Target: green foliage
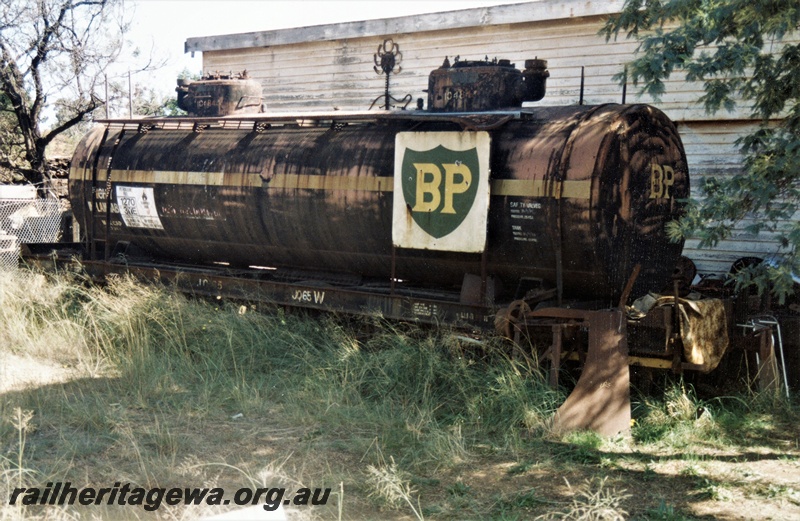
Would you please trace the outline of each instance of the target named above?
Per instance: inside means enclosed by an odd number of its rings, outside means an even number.
[[[676,510],[672,505],[669,505],[662,499],[658,506],[647,511],[645,516],[641,519],[649,521],[691,521],[692,518],[685,516]]]
[[[546,498],[534,488],[520,490],[513,490],[497,498],[494,515],[491,519],[504,520],[520,520],[530,518],[530,512],[552,502]]]
[[[591,431],[577,431],[564,434],[562,439],[565,445],[555,451],[562,457],[569,461],[584,464],[598,464],[601,459],[599,451],[603,443],[603,438],[595,432]]]
[[[177,97],[174,95],[166,96],[162,95],[150,88],[137,85],[133,94],[133,110],[135,115],[140,116],[175,116],[186,115],[186,112],[179,108],[177,104]]]
[[[701,247],[711,247],[730,236],[736,224],[746,220],[746,230],[751,233],[768,231],[777,235],[776,259],[738,277],[736,281],[740,288],[752,285],[762,291],[769,287],[782,300],[793,290],[792,273],[800,273],[800,224],[794,219],[800,199],[800,45],[785,40],[800,27],[800,4],[795,0],[627,0],[621,14],[609,19],[601,32],[609,39],[622,33],[639,41],[638,55],[616,79],[626,76],[656,99],[665,93],[664,79],[681,70],[688,81],[702,82],[706,93],[698,100],[709,113],[732,109],[740,102],[748,103],[753,117],[762,122],[757,131],[740,139],[738,145],[744,155],[744,168],[740,174],[725,179],[703,178],[699,190],[702,200],[692,201],[685,217],[667,230],[674,239],[691,235],[699,239]]]

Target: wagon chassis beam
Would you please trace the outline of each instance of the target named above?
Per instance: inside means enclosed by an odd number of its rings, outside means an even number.
[[[213,268],[190,266],[117,264],[100,261],[85,260],[80,263],[84,271],[96,280],[101,281],[112,274],[121,275],[129,274],[143,281],[163,283],[185,293],[197,296],[253,302],[367,316],[378,316],[389,319],[435,325],[450,324],[456,327],[466,327],[485,331],[493,329],[494,310],[485,306],[458,303],[458,295],[443,295],[437,299],[424,289],[395,286],[394,291],[389,287],[345,287],[313,281],[301,282],[284,282],[255,277],[264,274],[254,270],[245,270],[246,273],[229,274]]]

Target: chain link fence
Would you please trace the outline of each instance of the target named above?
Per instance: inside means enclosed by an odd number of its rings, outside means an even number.
[[[20,251],[20,244],[43,243],[53,243],[58,241],[61,235],[63,210],[60,202],[56,199],[27,198],[0,198],[0,269],[6,270],[14,269],[18,266]]]
[[[0,230],[0,271],[9,271],[14,270],[18,267],[20,252],[19,241],[16,236],[6,234],[4,231]]]

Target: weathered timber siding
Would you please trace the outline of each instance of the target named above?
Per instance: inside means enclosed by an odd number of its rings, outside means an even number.
[[[412,94],[411,109],[418,98],[426,99],[428,73],[441,65],[445,57],[471,60],[496,57],[509,59],[522,69],[526,58],[547,59],[550,72],[546,97],[535,105],[552,106],[574,104],[579,101],[581,66],[585,67],[584,104],[596,104],[622,101],[622,88],[612,78],[634,54],[637,43],[623,39],[608,42],[597,34],[607,16],[620,10],[622,1],[597,2],[568,0],[544,1],[399,18],[243,34],[187,39],[186,51],[203,51],[204,72],[246,71],[262,83],[268,112],[282,112],[304,110],[366,110],[384,91],[385,76],[375,74],[373,57],[382,41],[391,38],[402,50],[401,73],[391,76],[390,93],[397,98]],[[756,127],[746,106],[711,116],[696,101],[703,95],[702,84],[687,82],[678,73],[665,83],[667,93],[658,101],[637,94],[636,86],[628,85],[627,102],[646,102],[657,106],[678,124],[686,149],[694,196],[704,176],[730,176],[741,169],[741,158],[733,142]],[[764,233],[756,237],[741,230],[713,250],[697,248],[697,241],[688,240],[684,253],[695,261],[701,273],[727,272],[732,262],[743,256],[767,256],[777,251],[772,235]]]
[[[735,144],[736,139],[757,129],[757,123],[744,121],[698,121],[679,123],[678,129],[685,147],[691,178],[693,197],[700,198],[699,188],[705,177],[724,177],[732,175],[740,170],[742,159]],[[700,273],[727,273],[735,260],[747,256],[766,257],[777,252],[777,245],[774,234],[762,231],[758,236],[748,233],[744,229],[749,222],[742,222],[729,240],[723,241],[712,250],[707,248],[699,249],[697,240],[687,240],[683,252],[697,264]]]
[[[579,99],[581,67],[585,67],[584,103],[590,104],[622,101],[622,88],[612,77],[622,69],[622,64],[631,57],[636,47],[635,41],[607,42],[596,34],[602,23],[602,17],[571,19],[568,26],[559,20],[546,22],[524,22],[499,26],[485,26],[418,33],[405,33],[257,48],[204,52],[204,70],[225,72],[247,70],[250,75],[262,82],[269,111],[342,109],[347,110],[367,109],[372,101],[383,93],[385,77],[374,72],[373,56],[384,39],[391,38],[402,51],[401,73],[391,76],[390,91],[397,99],[411,93],[414,98],[425,98],[429,71],[440,67],[445,57],[466,59],[507,58],[522,68],[525,60],[536,57],[548,60],[550,75],[547,95],[540,105],[560,105],[577,103]],[[658,106],[674,119],[706,119],[703,109],[689,105],[702,94],[700,86],[677,78],[668,82],[668,93]],[[631,86],[627,100],[636,102],[637,96]],[[726,114],[726,118],[739,118],[738,114]]]

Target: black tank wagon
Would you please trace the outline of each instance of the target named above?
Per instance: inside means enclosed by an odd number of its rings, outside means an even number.
[[[444,62],[429,78],[427,108],[421,98],[415,110],[278,114],[263,112],[258,83],[244,77],[211,77],[179,84],[179,101],[191,114],[186,117],[105,120],[83,139],[72,158],[69,187],[74,216],[83,231],[86,269],[96,275],[126,271],[148,278],[158,277],[197,294],[261,300],[284,305],[380,315],[389,318],[499,329],[512,338],[538,328],[553,336],[549,349],[538,354],[551,362],[551,380],[556,383],[561,362],[577,357],[584,365],[579,382],[555,420],[563,428],[591,428],[610,435],[630,426],[629,363],[661,368],[707,370],[713,366],[684,355],[680,340],[677,282],[670,308],[658,308],[641,322],[639,338],[655,338],[629,348],[624,304],[630,299],[670,285],[684,245],[668,239],[665,226],[680,216],[690,192],[686,156],[674,123],[652,106],[619,104],[540,107],[530,104],[543,98],[548,74],[545,60],[533,59],[520,72],[508,60]],[[577,340],[585,343],[582,354],[566,349]]]
[[[664,225],[679,216],[690,190],[685,154],[675,126],[659,110],[643,104],[528,108],[486,105],[493,102],[523,101],[544,94],[543,60],[528,60],[535,63],[522,72],[505,62],[467,62],[444,67],[431,76],[428,105],[432,110],[275,115],[252,113],[197,117],[110,121],[91,132],[78,147],[71,164],[70,193],[75,215],[100,257],[106,251],[141,255],[151,260],[237,268],[264,267],[283,280],[315,280],[378,287],[380,283],[458,291],[462,303],[492,305],[522,295],[531,283],[557,289],[559,297],[610,302],[619,297],[635,266],[641,266],[634,293],[658,289],[668,282],[683,246],[668,240]],[[483,299],[459,288],[478,285],[483,289]],[[453,112],[479,105],[481,112]],[[478,92],[485,84],[493,87],[493,92]]]

